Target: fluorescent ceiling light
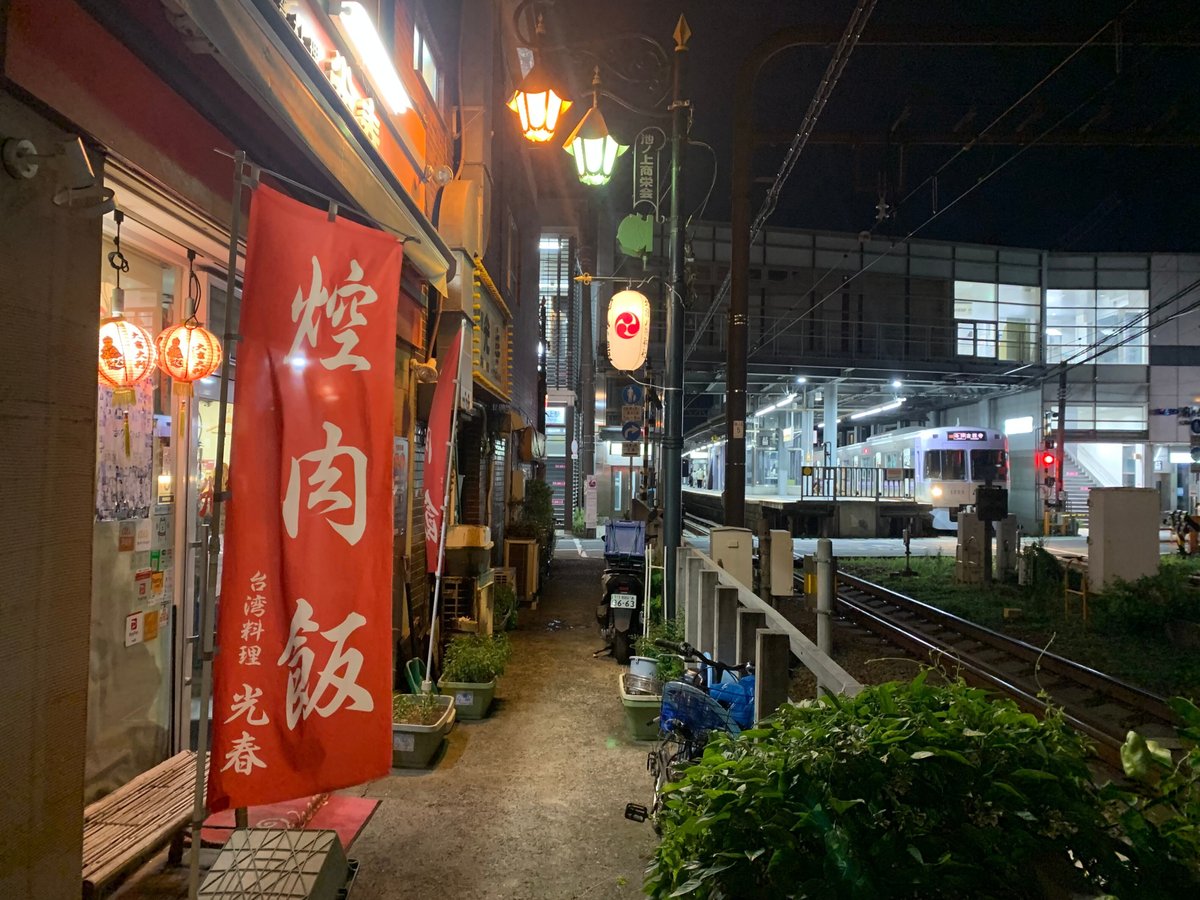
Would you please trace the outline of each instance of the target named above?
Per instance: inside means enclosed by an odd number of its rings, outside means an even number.
[[[1006,419],[1004,422],[1004,433],[1008,436],[1032,433],[1034,429],[1032,416],[1025,416]]]
[[[1057,328],[1047,328],[1044,333],[1048,336],[1062,336],[1061,330]]]
[[[336,10],[335,19],[353,47],[358,60],[365,69],[373,85],[393,114],[403,113],[411,107],[411,100],[395,69],[391,56],[381,40],[368,12],[361,3],[345,1],[331,3],[331,10]]]
[[[778,402],[769,405],[757,411],[753,414],[752,418],[758,418],[775,411],[780,410],[788,406],[795,400],[797,395],[793,393],[788,393]]]
[[[1192,460],[1190,452],[1181,452],[1173,451],[1169,453],[1169,462],[1172,464],[1188,464],[1192,463]]]
[[[857,420],[877,414],[899,408],[906,400],[906,398],[902,398],[850,415],[851,420]]]

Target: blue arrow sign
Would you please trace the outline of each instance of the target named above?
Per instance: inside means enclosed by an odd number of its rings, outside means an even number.
[[[628,421],[622,427],[622,434],[623,440],[631,442],[641,440],[641,424],[633,421]]]

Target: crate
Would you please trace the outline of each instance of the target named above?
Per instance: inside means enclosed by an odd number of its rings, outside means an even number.
[[[489,635],[493,632],[493,584],[490,570],[477,578],[448,576],[443,578],[440,604],[443,633],[462,632]]]

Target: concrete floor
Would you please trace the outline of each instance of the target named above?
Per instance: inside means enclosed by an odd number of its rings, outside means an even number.
[[[601,645],[594,613],[603,559],[558,559],[537,611],[521,610],[508,672],[501,678],[496,706],[488,720],[456,724],[443,758],[432,771],[398,771],[353,793],[383,801],[348,853],[361,863],[351,900],[394,898],[518,898],[522,900],[639,897],[643,871],[656,842],[650,825],[627,822],[622,816],[626,801],[648,803],[652,785],[644,763],[649,745],[628,740],[616,684],[618,666],[610,658],[592,659],[591,653]]]
[[[592,653],[602,644],[594,615],[603,560],[598,556],[585,559],[558,558],[537,610],[521,609],[518,629],[511,633],[513,657],[499,683],[497,700],[488,720],[457,723],[435,768],[428,770],[393,770],[389,776],[344,793],[380,799],[379,807],[346,853],[361,865],[349,900],[593,900],[641,897],[642,874],[657,843],[650,824],[631,823],[622,817],[626,802],[651,803],[652,785],[645,763],[650,743],[633,743],[628,737],[617,689],[618,665],[610,658],[592,659]],[[165,850],[126,883],[113,900],[178,900],[187,896],[187,867],[167,866]],[[217,852],[205,849],[201,863],[207,869]]]

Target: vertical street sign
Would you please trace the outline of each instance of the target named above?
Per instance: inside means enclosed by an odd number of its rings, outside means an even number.
[[[633,149],[633,212],[657,219],[659,215],[659,198],[662,193],[660,158],[661,152],[666,143],[666,135],[660,128],[652,126],[642,130],[635,138]]]

